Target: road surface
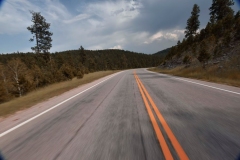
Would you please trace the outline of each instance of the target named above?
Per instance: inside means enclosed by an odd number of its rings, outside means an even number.
[[[1,121],[0,124],[0,151],[7,160],[103,160],[150,160],[161,159],[226,160],[236,160],[240,153],[240,88],[195,80],[164,75],[150,72],[145,69],[137,69],[135,70],[129,70],[109,76],[83,86],[77,88],[64,94],[37,105],[30,109],[18,113]]]

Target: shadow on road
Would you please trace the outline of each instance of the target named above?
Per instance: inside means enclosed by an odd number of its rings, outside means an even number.
[[[240,160],[240,153],[239,155],[236,160]]]
[[[0,160],[4,160],[4,158],[2,154],[1,153],[0,151]]]

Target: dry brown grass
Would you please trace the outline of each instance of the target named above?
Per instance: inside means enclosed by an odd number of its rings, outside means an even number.
[[[95,80],[103,77],[118,72],[116,71],[101,71],[99,72],[91,73],[87,74],[81,79],[74,78],[73,80],[69,81],[62,82],[50,85],[46,87],[38,89],[38,90],[31,92],[28,94],[22,97],[14,99],[8,102],[1,104],[0,105],[0,117],[3,117],[12,114],[16,112],[30,107],[38,103],[48,99],[55,96],[59,95],[63,93],[79,86],[93,81]]]
[[[197,67],[193,68],[189,67],[190,68],[181,67],[177,67],[173,69],[169,69],[151,68],[148,70],[152,71],[167,74],[183,77],[191,78],[196,79],[212,82],[213,82],[230,85],[238,87],[240,87],[240,71],[238,70],[229,70],[231,69],[226,70],[222,70],[220,69],[216,66],[212,66],[205,69],[204,69],[201,67]]]

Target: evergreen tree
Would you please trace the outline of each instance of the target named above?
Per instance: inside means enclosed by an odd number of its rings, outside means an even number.
[[[120,59],[121,63],[120,68],[124,69],[128,68],[127,65],[127,59],[125,55],[123,54],[122,54]]]
[[[9,95],[9,84],[8,80],[9,76],[8,68],[1,63],[0,64],[0,84],[1,82],[0,89],[0,103],[5,101]]]
[[[185,33],[186,34],[185,36],[186,38],[196,35],[197,31],[199,28],[200,22],[198,18],[199,18],[200,9],[198,5],[196,4],[194,4],[193,9],[191,13],[191,17],[187,20],[187,25]]]
[[[233,0],[213,0],[212,5],[209,9],[210,11],[210,22],[213,24],[220,20],[221,20],[226,16],[230,14],[233,14],[234,12],[232,8],[231,9],[232,4],[233,6],[234,4]]]
[[[229,15],[225,16],[223,20],[222,19],[223,23],[224,30],[227,30],[232,29],[233,25],[234,25],[234,21],[235,19],[233,14],[227,14]]]
[[[205,29],[205,37],[203,38],[206,38],[211,35],[214,31],[213,26],[212,24],[208,22],[208,23]]]
[[[32,19],[33,25],[32,25],[26,28],[31,32],[31,34],[35,35],[32,37],[34,38],[30,38],[31,43],[35,38],[36,42],[36,46],[32,47],[31,49],[37,53],[48,53],[48,51],[52,46],[51,41],[52,43],[52,38],[50,37],[54,34],[49,31],[50,25],[50,23],[47,23],[45,18],[42,16],[40,12],[36,12],[30,11],[30,12],[32,15]]]
[[[215,48],[213,53],[213,57],[216,58],[222,56],[222,52],[223,48],[222,50],[222,45],[218,44]]]
[[[180,40],[178,40],[177,45],[178,47],[181,43]]]
[[[82,61],[82,64],[85,64],[86,60],[87,59],[86,54],[83,47],[81,45],[80,48],[79,48]]]
[[[235,28],[234,26],[235,30],[235,39],[240,39],[240,26],[239,28],[240,24],[240,18],[237,18],[235,22]]]
[[[61,78],[68,80],[72,80],[70,79],[74,78],[73,72],[70,65],[66,64],[63,64],[60,69],[61,74],[62,72],[63,77]]]
[[[189,65],[191,62],[191,57],[188,55],[186,55],[183,60],[183,63],[187,65]]]
[[[191,47],[191,51],[194,56],[196,56],[197,46],[197,44],[195,42]]]
[[[235,18],[234,16],[235,20],[239,18],[240,18],[240,11],[238,11],[235,16]]]
[[[207,50],[207,47],[205,42],[203,41],[200,46],[200,53],[197,59],[202,63],[203,67],[204,69],[206,65],[206,64],[210,58],[211,57]]]

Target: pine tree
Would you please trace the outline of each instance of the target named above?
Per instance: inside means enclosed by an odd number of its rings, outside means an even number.
[[[228,15],[224,17],[222,21],[224,30],[226,31],[226,29],[228,33],[229,31],[227,30],[231,30],[234,24],[234,15],[232,14],[228,14]]]
[[[86,54],[84,49],[81,45],[79,49],[80,50],[80,54],[83,66],[85,63],[87,58],[86,55]]]
[[[178,40],[177,45],[178,47],[181,43],[180,40]]]
[[[210,22],[213,24],[220,20],[221,20],[226,16],[230,14],[233,14],[234,12],[232,8],[231,9],[232,4],[233,6],[234,4],[233,0],[213,0],[212,2],[212,6],[209,8],[210,12]]]
[[[197,59],[202,63],[204,69],[206,66],[206,64],[210,58],[211,57],[207,50],[207,46],[205,42],[203,42],[205,41],[201,42],[200,49],[200,53]]]
[[[183,60],[183,63],[187,65],[189,65],[191,62],[191,57],[188,55],[186,55]]]
[[[47,23],[45,18],[42,16],[40,12],[36,12],[30,11],[30,12],[32,15],[32,19],[33,25],[32,25],[26,28],[32,33],[30,34],[34,34],[33,38],[30,38],[31,43],[35,38],[36,42],[36,46],[32,47],[31,49],[37,53],[37,54],[42,53],[48,53],[48,51],[52,46],[51,41],[52,43],[52,38],[50,37],[54,34],[49,31],[50,25],[50,23]]]
[[[66,64],[63,64],[60,69],[60,73],[61,72],[63,77],[61,77],[65,80],[72,80],[70,79],[74,78],[74,76],[70,65]]]
[[[238,11],[235,15],[235,17],[234,15],[235,20],[239,18],[240,18],[240,11]]]
[[[213,25],[212,24],[208,22],[208,23],[205,29],[205,38],[208,38],[206,37],[211,36],[214,30],[213,29]]]
[[[200,32],[199,37],[199,41],[201,41],[207,37],[207,34],[205,29],[201,29]]]
[[[194,43],[191,47],[191,51],[194,57],[195,55],[196,57],[197,47],[197,43]]]
[[[9,75],[8,68],[6,66],[1,63],[0,64],[0,89],[1,87],[0,92],[0,103],[6,100],[7,100],[7,98],[9,95]]]
[[[213,57],[216,58],[222,56],[222,49],[223,51],[222,46],[223,45],[219,44],[215,47],[213,54]]]
[[[126,69],[127,67],[127,59],[125,55],[123,54],[122,53],[121,58],[119,56],[121,63],[120,68],[122,69]]]
[[[240,24],[240,18],[237,18],[235,21],[235,28],[234,26],[235,32],[235,39],[238,39],[236,40],[240,39],[240,26],[239,28]]]
[[[200,22],[198,18],[199,18],[200,9],[198,5],[196,4],[194,4],[193,9],[191,13],[191,17],[187,20],[187,25],[185,33],[186,34],[185,36],[186,38],[196,35],[197,31],[199,28]]]
[[[231,34],[231,32],[226,32],[224,36],[223,37],[223,44],[225,47],[229,47],[232,39]]]

